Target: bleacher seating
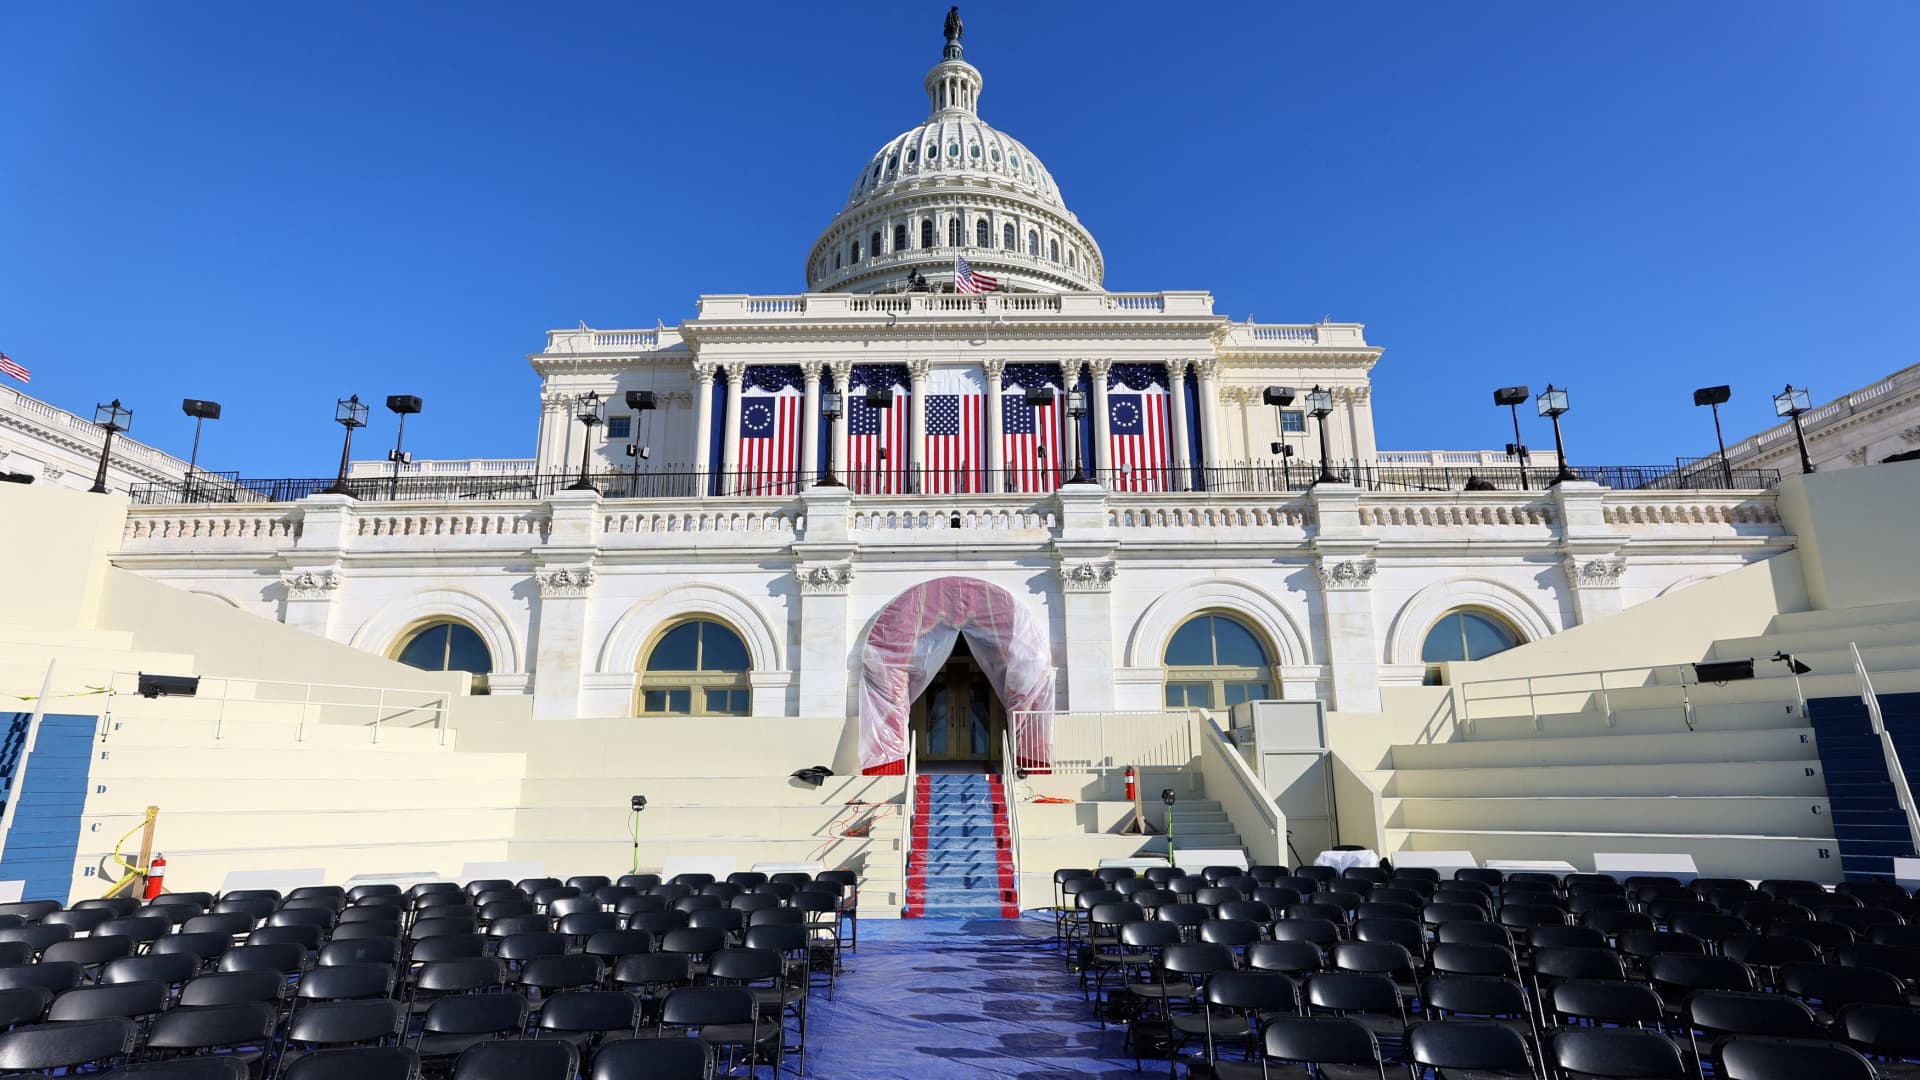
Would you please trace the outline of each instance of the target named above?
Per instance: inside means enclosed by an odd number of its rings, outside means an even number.
[[[1833,891],[1811,881],[1646,877],[1514,873],[1469,866],[1444,879],[1432,870],[1351,869],[1336,877],[1322,867],[1058,870],[1051,936],[1069,971],[1078,973],[1092,1025],[1124,1024],[1130,1054],[1188,1063],[1192,1074],[1229,1080],[1302,1075],[1301,1069],[1340,1065],[1357,1075],[1692,1078],[1786,1080],[1910,1074],[1920,1057],[1920,899],[1885,880],[1846,883]]]

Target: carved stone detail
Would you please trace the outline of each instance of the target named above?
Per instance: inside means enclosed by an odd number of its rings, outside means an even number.
[[[535,575],[542,598],[576,597],[585,596],[595,579],[595,572],[589,567],[558,567],[538,570]]]
[[[725,363],[722,367],[724,371],[726,380],[730,390],[738,390],[743,380],[748,364],[736,361]]]
[[[989,379],[999,379],[1004,375],[1004,371],[1008,361],[1003,358],[992,358],[982,361],[984,373]]]
[[[1569,557],[1565,562],[1568,578],[1577,588],[1609,588],[1618,586],[1626,568],[1626,559],[1618,557],[1595,557],[1584,560]]]
[[[1916,424],[1903,429],[1899,434],[1900,438],[1905,442],[1909,444],[1920,444],[1920,424]]]
[[[1100,358],[1086,361],[1088,367],[1094,380],[1103,381],[1108,377],[1113,361],[1109,358]]]
[[[1061,567],[1061,577],[1064,590],[1070,592],[1110,592],[1113,581],[1117,575],[1116,567],[1111,560],[1094,560]]]
[[[1852,464],[1856,466],[1865,465],[1869,451],[1864,447],[1857,447],[1846,452],[1845,457]]]
[[[1331,561],[1322,559],[1318,564],[1318,570],[1324,589],[1359,589],[1368,587],[1378,567],[1374,559],[1358,559]]]
[[[795,567],[794,574],[802,595],[846,595],[855,574],[850,563],[838,563]]]
[[[909,380],[918,381],[926,380],[930,375],[931,369],[931,360],[927,358],[917,358],[908,360]]]
[[[329,593],[341,586],[340,576],[336,572],[329,570],[318,571],[303,570],[284,573],[281,581],[286,588],[289,600],[318,600],[327,598]]]
[[[713,382],[718,368],[713,363],[696,361],[691,364],[692,375],[696,383],[703,386]]]

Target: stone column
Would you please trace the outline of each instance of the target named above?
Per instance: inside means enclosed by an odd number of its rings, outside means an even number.
[[[712,391],[715,368],[709,364],[695,363],[692,368],[695,385],[694,397],[695,413],[694,425],[695,443],[694,465],[697,476],[696,481],[699,494],[704,495],[711,491],[708,478],[712,470],[711,453]]]
[[[595,579],[593,561],[597,548],[598,493],[591,491],[560,491],[548,499],[552,528],[533,571],[540,598],[534,610],[533,716],[537,719],[570,719],[580,715],[583,677],[594,651],[585,640],[591,589]]]
[[[801,473],[801,487],[811,487],[819,479],[820,372],[817,363],[809,362],[803,365],[804,394],[803,417],[803,432],[800,467]]]
[[[905,490],[911,492],[922,492],[926,490],[925,473],[927,465],[926,396],[930,372],[930,361],[925,358],[909,361],[910,393],[910,459],[907,464],[907,482]]]
[[[1182,360],[1169,360],[1166,364],[1169,388],[1172,440],[1171,459],[1176,475],[1169,489],[1183,491],[1193,487],[1189,449],[1189,435],[1185,389],[1185,374],[1186,362]]]
[[[1561,548],[1575,621],[1580,625],[1623,609],[1620,586],[1627,562],[1618,554],[1626,539],[1604,520],[1605,489],[1593,482],[1569,481],[1557,484],[1550,490],[1562,535]]]
[[[982,491],[998,492],[1007,488],[1003,475],[1006,468],[1003,443],[1004,419],[1003,411],[1004,373],[1006,363],[1005,359],[989,359],[983,362],[986,383],[987,409],[986,445],[987,477]]]
[[[286,594],[282,621],[287,625],[323,637],[329,637],[332,594],[341,586],[342,579],[337,565],[303,566],[282,571],[281,580]]]
[[[847,415],[850,406],[849,387],[851,372],[851,362],[836,361],[828,365],[828,373],[834,390],[841,396],[841,414],[834,420],[830,437],[831,460],[834,473],[840,484],[848,484],[847,469],[849,445]]]
[[[1199,403],[1198,414],[1195,418],[1200,424],[1202,449],[1201,463],[1211,469],[1221,463],[1222,434],[1219,418],[1217,377],[1218,359],[1207,358],[1194,362],[1199,384]]]
[[[1091,377],[1092,393],[1089,405],[1094,419],[1092,457],[1096,479],[1104,483],[1110,479],[1108,473],[1111,467],[1109,459],[1110,420],[1107,399],[1107,383],[1112,361],[1106,359],[1091,360],[1088,364]]]
[[[721,494],[730,494],[739,489],[739,476],[738,447],[740,432],[741,406],[741,393],[746,364],[729,363],[723,366],[728,393],[725,407],[721,470],[723,474],[720,490]]]
[[[1372,713],[1380,710],[1379,679],[1380,649],[1370,587],[1377,566],[1370,554],[1373,542],[1362,533],[1358,513],[1361,491],[1349,487],[1322,484],[1309,494],[1318,531],[1313,545],[1321,593],[1327,665],[1333,710]]]
[[[1060,534],[1054,545],[1061,594],[1066,695],[1065,707],[1074,711],[1109,710],[1115,708],[1112,588],[1117,572],[1113,556],[1117,546],[1107,522],[1107,491],[1096,485],[1065,485],[1056,492],[1060,513]]]
[[[798,655],[793,662],[799,679],[798,710],[801,717],[846,717],[850,714],[850,672],[858,666],[852,645],[848,594],[854,573],[852,559],[855,549],[850,537],[850,490],[845,487],[815,487],[803,493],[805,532],[803,538],[793,543],[798,616]]]
[[[283,624],[323,637],[330,637],[332,600],[342,583],[341,567],[352,530],[356,501],[345,495],[315,494],[300,501],[301,537],[298,547],[286,551],[286,567],[280,575],[284,591]]]

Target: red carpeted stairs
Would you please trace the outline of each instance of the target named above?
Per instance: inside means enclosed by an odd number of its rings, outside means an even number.
[[[975,774],[918,775],[916,782],[915,809],[908,864],[906,917],[912,918],[1019,918],[1013,870],[1006,795],[999,775]]]

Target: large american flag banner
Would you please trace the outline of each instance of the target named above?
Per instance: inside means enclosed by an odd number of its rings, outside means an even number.
[[[801,369],[796,365],[749,366],[741,384],[740,430],[736,458],[738,478],[732,489],[741,494],[787,494],[797,490],[804,404]]]
[[[854,365],[849,382],[848,409],[848,483],[853,492],[869,494],[900,494],[908,491],[910,403],[908,373],[905,365]],[[875,408],[866,404],[866,392],[868,387],[884,387],[891,396],[891,407]]]
[[[955,259],[955,292],[963,294],[974,294],[992,292],[997,288],[997,278],[974,270],[964,258],[956,254]]]
[[[963,368],[937,368],[930,372],[926,385],[926,459],[922,464],[923,491],[930,494],[978,493],[988,490],[983,476],[985,435],[985,382],[977,372]]]
[[[1164,364],[1114,364],[1110,370],[1107,382],[1109,489],[1116,491],[1167,491],[1171,466],[1168,387]]]
[[[1003,371],[1002,424],[1002,456],[1010,490],[1025,493],[1053,491],[1060,483],[1059,463],[1065,460],[1063,437],[1064,393],[1058,364],[1009,364]],[[1050,386],[1054,391],[1054,403],[1049,406],[1032,406],[1026,403],[1026,390]]]

